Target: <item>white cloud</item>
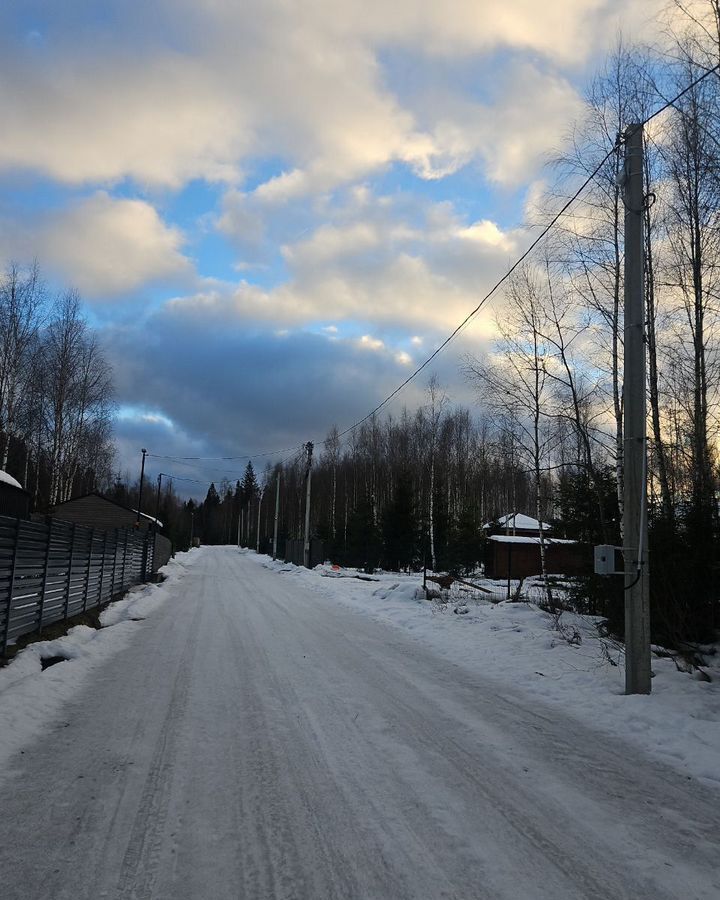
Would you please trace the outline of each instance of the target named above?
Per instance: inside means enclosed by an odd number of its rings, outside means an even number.
[[[244,280],[236,284],[208,283],[203,291],[173,300],[171,306],[182,315],[208,318],[218,323],[242,320],[259,324],[271,322],[294,327],[312,327],[330,332],[325,322],[367,322],[379,327],[401,327],[414,336],[412,344],[419,347],[423,340],[416,332],[418,324],[431,329],[448,330],[464,318],[527,240],[522,230],[507,231],[489,219],[472,222],[463,221],[448,202],[431,203],[400,194],[375,197],[365,189],[359,196],[352,191],[346,204],[323,210],[334,218],[282,248],[287,271],[282,283],[266,288]]]
[[[0,228],[0,249],[6,258],[40,259],[42,265],[60,274],[64,281],[75,286],[90,300],[133,291],[148,282],[166,279],[189,282],[194,269],[182,252],[184,237],[178,229],[166,226],[154,208],[145,201],[113,198],[105,192],[100,191],[61,211],[19,228],[4,224]]]
[[[474,223],[468,227],[459,229],[458,234],[459,237],[473,242],[503,249],[510,252],[514,247],[514,242],[507,233],[504,233],[494,222],[485,219]]]
[[[361,336],[358,343],[360,347],[372,350],[379,350],[384,349],[385,345],[383,341],[372,337],[371,335],[366,334]]]
[[[285,171],[268,177],[255,193],[269,202],[319,192],[400,161],[424,178],[439,178],[478,157],[494,179],[507,184],[544,150],[557,127],[558,112],[573,96],[561,78],[543,74],[543,66],[572,68],[613,38],[614,30],[606,27],[622,13],[634,21],[651,16],[660,0],[449,0],[444,4],[422,0],[315,0],[295,5],[279,0],[162,0],[144,7],[110,0],[112,29],[72,27],[79,17],[57,18],[40,45],[22,40],[12,47],[7,36],[0,60],[0,116],[3,122],[0,170],[30,169],[71,184],[114,182],[129,176],[142,184],[180,186],[194,178],[238,182],[250,161],[269,156],[282,161]],[[544,62],[518,75],[514,94],[498,96],[490,107],[476,104],[456,79],[449,78],[456,103],[429,107],[415,104],[408,88],[385,61],[398,53],[418,59],[442,56],[450,72],[464,60],[501,50],[531,53]],[[496,55],[492,83],[512,82],[517,60]]]

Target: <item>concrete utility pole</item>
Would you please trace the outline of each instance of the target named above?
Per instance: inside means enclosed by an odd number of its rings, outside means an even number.
[[[278,528],[280,495],[280,468],[278,468],[276,483],[275,517],[274,520],[273,547],[273,560],[277,559]]]
[[[259,554],[260,540],[261,516],[261,510],[262,502],[265,490],[265,486],[261,489],[258,504],[258,512],[256,536],[256,553]]]
[[[307,458],[306,487],[305,521],[304,538],[303,564],[306,568],[310,568],[310,511],[311,489],[311,479],[312,463],[313,443],[309,441],[306,445]]]
[[[156,530],[158,523],[160,502],[162,478],[164,473],[159,473],[158,478],[158,482],[156,502],[155,517],[154,523]]]
[[[139,491],[137,514],[136,523],[136,527],[139,527],[141,513],[142,495],[143,491],[144,475],[145,461],[147,452],[146,448],[142,448],[142,456],[141,471]]]
[[[647,501],[646,380],[644,267],[643,213],[645,200],[643,186],[643,126],[636,123],[625,129],[624,190],[625,217],[624,310],[624,478],[623,549],[625,568],[625,608],[626,694],[649,694],[651,690],[651,673]]]

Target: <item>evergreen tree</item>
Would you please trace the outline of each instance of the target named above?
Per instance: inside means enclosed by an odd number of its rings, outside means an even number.
[[[607,519],[607,533],[612,541],[619,544],[619,515],[614,471],[608,466],[597,466],[594,482],[587,469],[581,468],[574,472],[566,474],[561,481],[558,490],[558,508],[560,521],[554,533],[559,537],[561,532],[565,537],[593,544],[601,544],[605,542],[598,511],[599,507],[598,491]]]
[[[447,555],[447,570],[454,574],[470,574],[476,567],[482,556],[482,541],[480,531],[476,522],[474,509],[467,503],[463,508],[457,522],[451,530]]]
[[[371,572],[378,566],[381,552],[381,544],[378,529],[373,520],[372,505],[367,495],[363,494],[357,506],[349,517],[347,548],[345,558],[345,564],[362,568],[366,571]]]
[[[241,502],[243,507],[247,507],[250,503],[254,502],[259,493],[259,489],[253,466],[251,460],[247,464],[240,489]]]
[[[397,480],[391,501],[386,508],[382,520],[383,561],[390,570],[408,569],[418,562],[420,553],[419,531],[413,505],[412,488],[409,476],[403,472]]]
[[[214,484],[215,483],[211,483],[206,496],[205,500],[202,505],[202,513],[201,517],[202,525],[202,533],[200,536],[203,542],[209,544],[216,544],[221,543],[223,539],[222,532],[222,522],[220,508],[220,497]]]

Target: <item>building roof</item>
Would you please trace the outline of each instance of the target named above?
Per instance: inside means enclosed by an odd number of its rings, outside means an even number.
[[[540,544],[540,537],[512,535],[506,535],[492,535],[487,539],[500,543],[533,544]],[[577,540],[545,537],[544,541],[546,545],[569,544],[578,544]]]
[[[66,505],[75,503],[76,501],[83,500],[89,497],[95,497],[105,502],[121,509],[137,517],[138,512],[137,509],[130,508],[119,502],[106,496],[98,491],[92,491],[80,496],[76,497],[58,504],[52,509],[55,510]],[[140,513],[141,518],[149,520],[150,522],[155,523],[155,517],[145,513]],[[164,529],[162,521],[158,519],[157,524],[158,528]]]
[[[150,520],[153,524],[157,523],[157,526],[162,529],[164,526],[161,520],[157,519],[153,516],[146,513],[141,512],[140,515],[143,518]],[[137,515],[137,509],[130,510]]]
[[[4,471],[0,469],[0,481],[10,485],[16,488],[23,490],[22,486],[15,478]]]
[[[544,531],[551,530],[552,526],[524,514],[516,513],[511,513],[497,518],[498,525],[503,529],[507,528],[511,530],[534,531],[538,532],[542,529]],[[493,523],[487,523],[482,527],[487,530],[491,527]]]

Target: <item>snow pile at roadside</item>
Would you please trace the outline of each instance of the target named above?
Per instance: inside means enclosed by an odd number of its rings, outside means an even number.
[[[407,632],[472,673],[496,682],[498,691],[519,689],[591,726],[624,738],[689,775],[720,783],[720,658],[715,656],[706,670],[713,680],[709,683],[678,670],[672,659],[653,657],[652,695],[627,697],[624,693],[624,653],[622,645],[600,636],[595,618],[563,613],[557,629],[554,618],[531,603],[490,603],[469,592],[444,604],[424,600],[420,576],[385,572],[372,577],[380,584],[365,583],[351,577],[328,579],[321,572],[293,567],[294,574],[319,594]],[[263,566],[284,572],[286,564],[256,557]],[[467,604],[468,614],[454,614]]]
[[[97,665],[123,648],[131,640],[138,621],[147,617],[171,596],[173,586],[185,573],[187,567],[194,564],[198,555],[196,551],[179,554],[159,571],[166,577],[162,583],[137,586],[131,589],[124,598],[109,605],[101,614],[102,630],[83,625],[72,627],[67,635],[54,640],[38,641],[27,646],[5,667],[0,669],[0,766],[4,765],[9,757],[34,737],[46,730],[48,722],[56,716],[62,702],[68,699],[80,688]],[[58,657],[65,660],[42,671],[42,661]]]

